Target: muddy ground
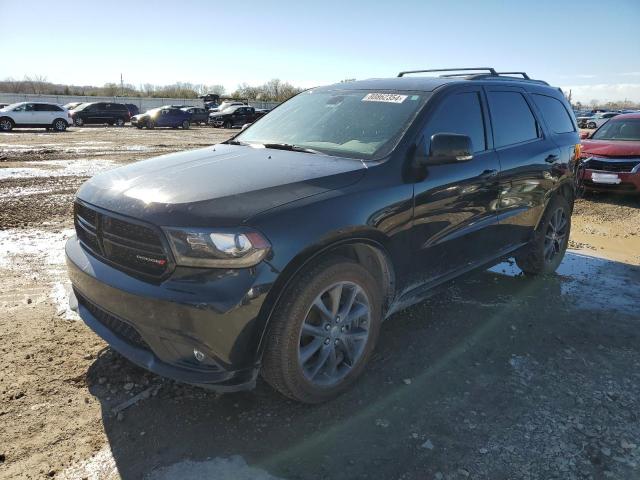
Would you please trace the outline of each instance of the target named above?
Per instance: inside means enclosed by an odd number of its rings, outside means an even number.
[[[509,262],[452,284],[426,302],[397,314],[384,325],[378,350],[364,377],[346,394],[329,404],[311,407],[289,402],[260,381],[255,391],[222,396],[168,381],[136,368],[106,347],[66,306],[67,290],[62,249],[65,239],[72,234],[71,199],[83,180],[98,171],[163,153],[212,144],[229,136],[231,132],[207,128],[145,131],[95,127],[58,134],[24,130],[0,136],[0,478],[187,479],[285,479],[362,478],[374,479],[555,478],[640,478],[640,200],[599,194],[576,202],[571,247],[557,275],[544,279],[527,279]]]

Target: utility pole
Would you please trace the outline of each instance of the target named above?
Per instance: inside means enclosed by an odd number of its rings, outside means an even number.
[[[123,76],[121,72],[121,96],[124,96],[124,91],[123,80]]]

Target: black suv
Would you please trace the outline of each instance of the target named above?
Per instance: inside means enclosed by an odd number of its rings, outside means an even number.
[[[79,127],[88,124],[105,124],[121,126],[130,121],[131,115],[127,105],[118,103],[94,102],[96,103],[83,103],[70,111],[71,116],[75,125]]]
[[[343,391],[361,374],[375,346],[383,319],[426,297],[432,288],[477,268],[484,268],[512,256],[527,275],[546,274],[555,271],[567,249],[574,196],[574,169],[580,142],[574,116],[561,91],[541,81],[477,69],[474,74],[427,77],[400,75],[396,78],[366,80],[311,89],[296,96],[226,142],[211,147],[164,156],[101,173],[81,186],[75,201],[75,235],[66,245],[68,268],[75,294],[71,300],[86,323],[120,353],[142,367],[180,381],[226,391],[253,387],[258,373],[287,397],[310,403],[325,401]]]

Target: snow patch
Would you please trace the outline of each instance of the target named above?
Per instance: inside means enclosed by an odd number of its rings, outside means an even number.
[[[65,480],[87,479],[88,480],[116,480],[120,478],[115,460],[109,447],[105,446],[98,452],[90,458],[82,461],[77,464],[70,467],[63,471],[58,478]]]
[[[144,478],[146,480],[172,480],[176,479],[189,480],[278,480],[278,478],[261,469],[250,467],[242,457],[237,454],[228,458],[224,458],[218,457],[204,461],[197,462],[188,460],[176,463],[170,466],[154,470]]]
[[[25,167],[14,167],[0,168],[0,180],[14,178],[58,177],[79,176],[92,176],[99,172],[110,168],[114,166],[114,162],[109,160],[93,160],[82,159],[78,160],[52,160],[36,162],[25,162]]]

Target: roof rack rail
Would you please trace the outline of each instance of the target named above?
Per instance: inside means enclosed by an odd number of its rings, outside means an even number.
[[[456,68],[436,69],[418,70],[406,71],[402,71],[398,73],[397,77],[402,77],[407,74],[419,73],[440,72],[465,71],[488,71],[492,75],[498,75],[495,69],[491,67],[479,67],[475,68]],[[460,76],[466,76],[464,75],[457,75]]]
[[[529,80],[530,80],[530,78],[527,73],[523,72],[517,72],[513,71],[515,72],[497,72],[498,75],[521,75],[524,79]]]

